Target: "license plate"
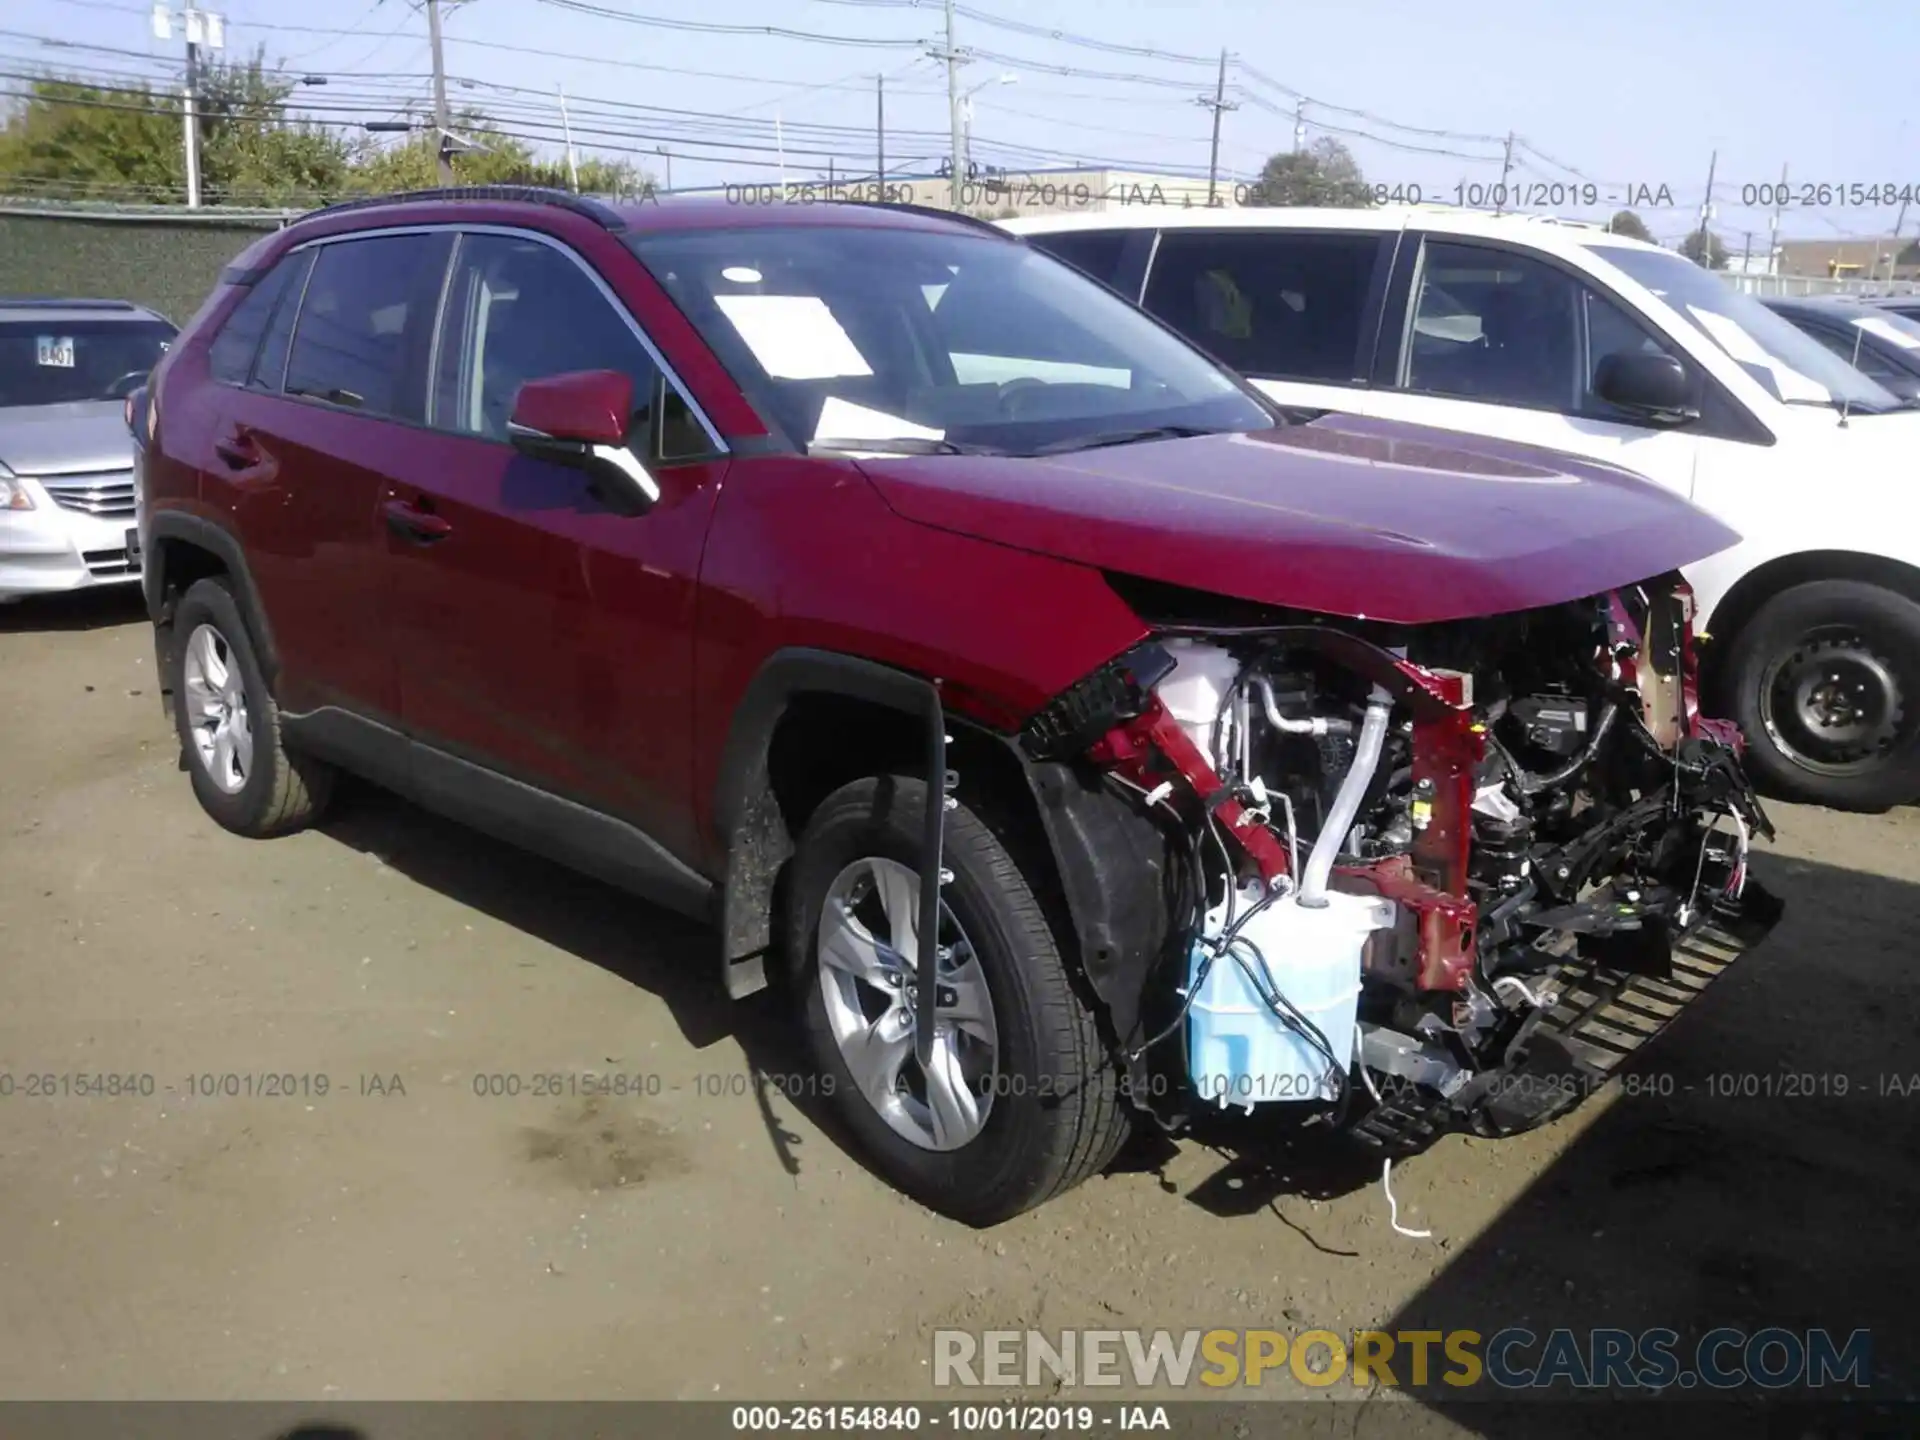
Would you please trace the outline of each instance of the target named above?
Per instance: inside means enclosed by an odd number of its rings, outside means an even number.
[[[73,368],[75,364],[74,339],[69,336],[38,336],[36,340],[36,361],[39,366],[61,368]]]

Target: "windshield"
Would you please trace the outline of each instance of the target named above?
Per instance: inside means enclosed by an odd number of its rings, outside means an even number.
[[[75,401],[120,399],[144,381],[177,332],[165,322],[50,318],[0,322],[0,407],[47,405]]]
[[[1040,252],[1007,240],[887,227],[763,227],[634,236],[632,246],[763,412],[798,445],[920,453],[978,449],[1026,455],[1184,433],[1260,429],[1278,422],[1227,372],[1102,287]]]
[[[1623,271],[1656,294],[1784,403],[1847,407],[1867,414],[1901,409],[1902,401],[1752,297],[1735,289],[1724,276],[1694,264],[1681,256],[1620,246],[1590,245],[1599,258]]]

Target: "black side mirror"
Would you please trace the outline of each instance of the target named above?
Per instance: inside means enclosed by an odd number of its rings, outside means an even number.
[[[1615,352],[1604,357],[1596,368],[1593,390],[1600,398],[1617,407],[1640,414],[1659,423],[1681,424],[1700,418],[1689,376],[1681,362],[1669,354]]]

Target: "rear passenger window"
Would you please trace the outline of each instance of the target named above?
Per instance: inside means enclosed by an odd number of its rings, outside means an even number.
[[[293,256],[281,268],[291,272],[273,312],[260,345],[249,382],[253,387],[276,393],[280,391],[284,382],[292,333],[303,295],[306,280],[314,259],[314,251],[308,250]]]
[[[287,365],[285,393],[316,398],[372,414],[415,418],[419,401],[405,381],[412,353],[424,355],[424,332],[430,331],[448,237],[423,235],[384,236],[328,243],[318,248],[301,307]]]
[[[711,452],[713,447],[683,398],[668,385],[661,416],[653,409],[662,390],[660,369],[627,321],[574,258],[540,241],[497,234],[467,234],[461,238],[447,293],[429,414],[430,424],[502,442],[519,388],[528,381],[576,371],[615,370],[633,378],[633,408],[628,442],[643,459],[693,459]]]
[[[1362,324],[1387,241],[1376,234],[1168,230],[1162,234],[1145,294],[1145,307],[1233,368],[1251,376],[1351,383],[1365,378]]]
[[[245,384],[252,370],[257,349],[279,298],[288,290],[294,270],[304,268],[304,255],[281,260],[266,276],[255,282],[221,327],[209,347],[209,370],[215,379],[237,385]]]
[[[1115,279],[1128,231],[1069,231],[1030,236],[1029,244],[1075,267],[1104,284],[1111,285]]]

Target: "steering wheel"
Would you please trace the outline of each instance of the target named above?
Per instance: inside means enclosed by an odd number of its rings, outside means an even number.
[[[1026,409],[1020,397],[1045,388],[1046,382],[1031,376],[1023,376],[999,383],[998,389],[998,405],[1003,414],[1010,419],[1022,418]]]

